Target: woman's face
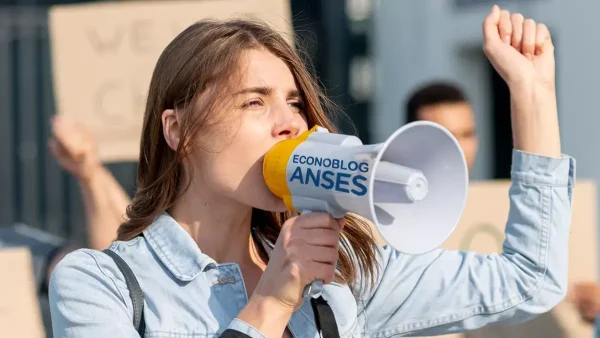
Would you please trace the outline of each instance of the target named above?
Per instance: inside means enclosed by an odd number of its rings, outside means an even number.
[[[224,99],[217,113],[218,123],[203,128],[197,137],[200,149],[195,150],[191,157],[195,173],[192,180],[201,180],[195,186],[209,189],[213,193],[231,198],[244,205],[271,211],[286,211],[284,203],[269,191],[263,179],[262,170],[263,155],[275,144],[285,139],[297,137],[308,128],[300,95],[293,76],[287,65],[274,55],[263,49],[253,49],[242,53],[240,65],[241,80],[234,87],[232,99]]]

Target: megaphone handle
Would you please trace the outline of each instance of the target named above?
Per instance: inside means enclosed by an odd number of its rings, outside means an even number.
[[[303,291],[303,297],[308,297],[317,298],[322,295],[323,285],[323,280],[315,280],[305,287]],[[303,209],[302,214],[307,214],[311,212],[310,210],[304,210]]]

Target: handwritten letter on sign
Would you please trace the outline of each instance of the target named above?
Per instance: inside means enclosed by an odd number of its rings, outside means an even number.
[[[156,62],[160,54],[173,38],[191,24],[204,18],[221,19],[248,17],[261,19],[291,39],[292,32],[289,0],[204,0],[200,1],[139,1],[56,6],[51,8],[49,15],[54,88],[58,113],[86,126],[92,131],[99,145],[100,158],[105,162],[136,161],[138,157],[143,115],[149,83]]]

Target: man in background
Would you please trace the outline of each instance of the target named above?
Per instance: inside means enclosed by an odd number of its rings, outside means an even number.
[[[406,102],[406,111],[407,123],[422,120],[431,121],[440,124],[451,132],[458,141],[464,153],[469,171],[471,172],[475,162],[478,148],[478,140],[475,131],[475,120],[473,110],[466,96],[459,86],[448,82],[430,82],[417,88],[408,98]]]

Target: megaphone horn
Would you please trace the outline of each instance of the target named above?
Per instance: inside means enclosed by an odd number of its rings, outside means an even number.
[[[272,193],[281,198],[290,210],[303,213],[313,211],[327,212],[337,219],[349,212],[360,215],[374,223],[382,238],[395,249],[405,254],[421,254],[439,247],[450,235],[458,223],[466,202],[468,183],[468,171],[464,155],[457,141],[450,132],[440,125],[429,121],[418,121],[402,126],[384,142],[372,145],[363,145],[360,139],[354,136],[329,133],[327,129],[317,126],[303,133],[300,137],[279,142],[264,156],[263,171],[265,181]],[[304,291],[313,297],[319,295],[322,284],[314,283]]]

